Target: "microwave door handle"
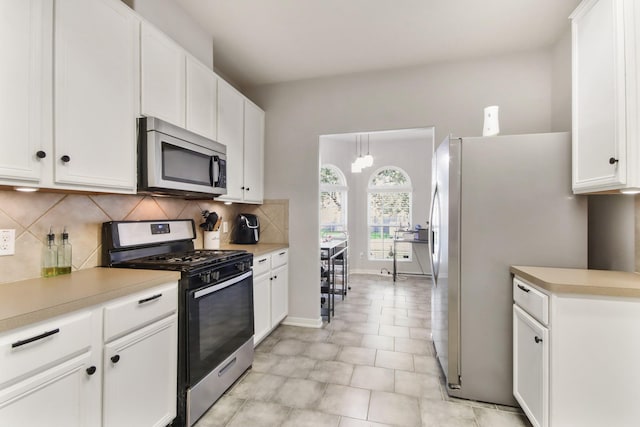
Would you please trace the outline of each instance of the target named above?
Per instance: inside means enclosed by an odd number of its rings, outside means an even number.
[[[212,156],[210,162],[210,174],[211,182],[214,187],[218,187],[219,185],[220,170],[219,163],[219,156]]]
[[[213,187],[215,181],[214,176],[214,166],[215,156],[211,156],[210,158],[209,167],[209,175],[210,183]]]

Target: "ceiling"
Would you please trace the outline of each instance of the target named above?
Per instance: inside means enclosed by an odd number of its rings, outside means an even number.
[[[176,0],[213,38],[214,62],[216,68],[242,87],[368,71],[413,66],[431,63],[497,55],[551,46],[569,27],[568,16],[581,0],[283,0]]]

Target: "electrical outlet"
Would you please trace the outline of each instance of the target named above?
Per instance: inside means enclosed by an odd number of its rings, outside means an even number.
[[[227,221],[223,221],[222,224],[222,229],[223,233],[228,233],[228,223]]]
[[[15,254],[15,229],[4,229],[0,231],[0,256],[13,255]]]

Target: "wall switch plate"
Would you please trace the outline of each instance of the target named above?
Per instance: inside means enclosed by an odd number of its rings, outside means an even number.
[[[222,224],[222,229],[223,233],[228,233],[228,223],[227,221],[223,221]]]
[[[0,256],[15,255],[15,229],[2,229],[0,232]]]

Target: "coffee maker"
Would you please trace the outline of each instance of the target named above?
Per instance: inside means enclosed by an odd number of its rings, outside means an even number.
[[[238,244],[255,244],[259,242],[260,227],[257,215],[251,214],[241,213],[238,214],[232,236],[232,242]]]

